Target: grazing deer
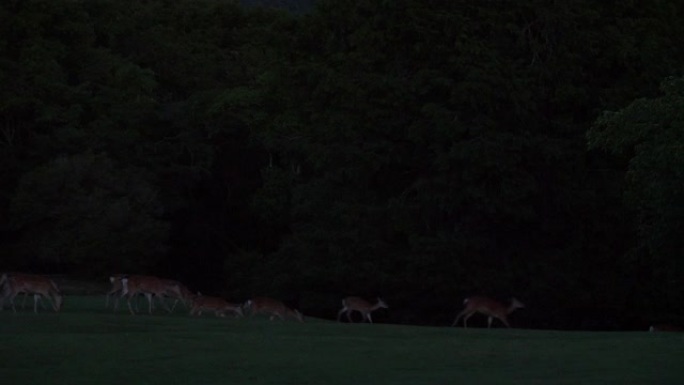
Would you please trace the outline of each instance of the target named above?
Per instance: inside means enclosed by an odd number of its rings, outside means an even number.
[[[10,293],[10,289],[9,277],[19,275],[23,275],[19,273],[3,273],[0,277],[0,311],[4,310],[4,304],[6,299],[9,299]],[[29,295],[28,293],[23,293],[23,298],[21,306],[22,311],[25,308],[26,300]],[[41,300],[40,304],[44,307],[42,300]]]
[[[33,276],[29,274],[15,273],[3,273],[0,277],[0,311],[4,307],[4,303],[5,299],[10,299],[12,292],[12,287],[15,277],[29,277]],[[38,301],[43,309],[46,309],[40,294],[34,294],[34,302]],[[21,305],[21,310],[25,309],[26,300],[30,294],[26,292],[22,292],[23,298]],[[13,300],[11,305],[14,305]]]
[[[250,317],[256,314],[261,314],[270,315],[270,321],[277,317],[281,320],[284,320],[288,316],[296,319],[300,322],[304,322],[302,314],[297,310],[293,310],[288,307],[281,301],[275,299],[264,297],[258,297],[246,301],[244,307],[250,312]]]
[[[222,298],[198,295],[193,299],[191,308],[190,315],[201,315],[203,311],[214,311],[216,316],[225,317],[225,313],[229,311],[235,313],[236,317],[241,317],[244,315],[240,304],[235,304],[227,302],[226,300]]]
[[[162,305],[167,311],[171,311],[167,304],[163,300],[163,296],[175,296],[177,299],[181,297],[180,289],[178,285],[170,282],[176,282],[161,279],[153,276],[143,276],[135,275],[124,277],[120,280],[123,288],[121,296],[126,296],[129,310],[131,314],[135,314],[131,306],[131,299],[139,293],[144,294],[148,301],[149,305],[149,313],[152,314],[153,304],[153,296],[159,298]]]
[[[2,290],[9,298],[13,311],[16,312],[14,300],[21,292],[27,295],[33,295],[34,299],[34,312],[37,313],[38,302],[41,301],[41,297],[45,297],[50,301],[55,312],[59,312],[61,309],[63,298],[55,282],[49,278],[41,275],[25,274],[16,274],[8,275],[4,274],[0,279],[0,283],[4,284],[6,288]]]
[[[348,321],[352,323],[351,314],[354,311],[359,311],[362,315],[362,323],[367,319],[369,323],[373,323],[370,313],[380,308],[388,308],[388,306],[381,298],[377,298],[377,303],[372,304],[359,297],[350,296],[342,300],[343,308],[338,312],[337,319],[339,323],[342,314],[346,313]]]
[[[465,309],[458,314],[452,326],[456,325],[461,317],[463,317],[464,328],[467,328],[467,319],[478,312],[488,316],[488,328],[490,328],[494,318],[499,319],[506,327],[510,327],[506,316],[518,308],[523,308],[526,306],[516,299],[512,297],[511,305],[507,306],[493,299],[485,297],[475,297],[471,297],[464,300]]]
[[[179,301],[187,308],[191,308],[194,295],[186,286],[178,281],[166,279],[162,279],[163,285],[170,289],[166,291],[165,296],[173,299],[174,300],[173,304],[170,309],[170,312],[173,312]],[[177,286],[178,290],[175,289]]]

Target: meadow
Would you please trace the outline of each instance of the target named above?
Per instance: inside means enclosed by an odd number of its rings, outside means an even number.
[[[0,313],[0,385],[42,384],[92,385],[97,384],[182,384],[205,385],[232,384],[390,384],[394,385],[441,384],[597,384],[684,385],[684,335],[677,333],[617,332],[571,332],[513,329],[472,329],[369,324],[348,324],[308,318],[305,323],[270,321],[266,317],[244,318],[217,318],[212,315],[191,318],[183,308],[170,315],[160,310],[154,315],[143,314],[132,316],[121,308],[116,313],[104,308],[104,296],[68,297],[60,314],[45,311],[35,314],[29,308],[16,314],[6,309]]]

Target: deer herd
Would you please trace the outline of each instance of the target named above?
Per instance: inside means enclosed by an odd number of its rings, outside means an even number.
[[[213,313],[218,317],[225,317],[228,312],[236,317],[249,316],[260,314],[268,316],[270,320],[291,318],[300,322],[304,321],[302,313],[285,305],[281,300],[265,297],[255,297],[243,303],[230,302],[221,297],[205,296],[200,293],[195,294],[179,281],[144,275],[114,275],[110,277],[111,288],[106,294],[105,307],[109,307],[112,301],[115,312],[121,299],[125,300],[130,313],[135,315],[139,311],[136,299],[142,296],[147,300],[148,313],[153,314],[155,298],[167,312],[172,313],[180,301],[188,310],[191,316],[200,316],[204,311]],[[28,296],[32,295],[34,300],[34,312],[38,313],[38,303],[44,308],[43,299],[48,300],[55,312],[60,312],[63,301],[63,296],[54,280],[44,275],[16,273],[0,274],[0,310],[4,309],[5,301],[9,300],[12,310],[16,313],[15,300],[19,294],[23,294],[22,308]],[[477,312],[487,317],[487,327],[491,328],[494,319],[498,320],[505,326],[511,328],[507,318],[510,313],[526,306],[514,297],[508,305],[487,297],[474,296],[464,299],[464,308],[456,317],[451,326],[456,326],[462,319],[463,327],[467,329],[467,320]],[[371,313],[376,310],[390,307],[379,297],[374,304],[360,297],[350,296],[342,299],[342,307],[337,314],[337,322],[345,313],[349,323],[353,322],[351,315],[354,311],[360,313],[363,322],[373,323]],[[667,325],[650,326],[650,331],[682,331]],[[174,301],[170,307],[166,300]]]
[[[179,281],[144,275],[113,275],[109,278],[111,286],[105,297],[105,308],[112,304],[115,312],[121,300],[125,300],[129,313],[134,314],[140,311],[137,299],[143,297],[147,300],[147,313],[152,314],[155,306],[155,298],[167,312],[172,313],[179,302],[187,308],[191,316],[200,316],[204,312],[212,313],[219,317],[225,317],[227,313],[240,317],[247,315],[251,316],[259,314],[267,316],[272,320],[276,319],[283,320],[290,318],[301,322],[305,321],[302,313],[285,305],[281,300],[265,297],[255,297],[243,303],[230,302],[223,298],[203,295],[199,292],[195,294]],[[33,274],[5,273],[0,276],[0,311],[4,306],[5,301],[9,300],[12,310],[16,312],[15,300],[19,294],[24,294],[23,304],[27,297],[32,295],[34,300],[34,312],[38,312],[38,303],[45,307],[41,300],[46,299],[50,301],[55,312],[59,312],[64,298],[54,280],[46,276]],[[478,312],[488,316],[488,328],[495,318],[508,327],[507,315],[516,309],[525,307],[520,301],[513,299],[509,307],[487,297],[471,297],[465,300],[465,309],[458,314],[452,326],[456,325],[463,317],[463,326],[467,328],[467,319]],[[361,315],[361,321],[373,323],[371,313],[379,309],[390,307],[379,297],[374,304],[360,297],[350,296],[341,300],[342,307],[337,314],[337,322],[344,314],[350,323],[353,322],[352,313],[357,312]],[[173,301],[170,306],[168,300]]]

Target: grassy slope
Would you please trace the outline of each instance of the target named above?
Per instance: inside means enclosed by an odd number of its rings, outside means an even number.
[[[0,313],[0,384],[355,384],[639,384],[684,385],[684,337],[680,334],[562,332],[500,329],[493,330],[374,325],[350,325],[311,320],[304,324],[293,322],[271,322],[266,319],[218,319],[212,316],[193,318],[183,314],[130,316],[122,311],[116,314],[103,310],[103,297],[70,297],[62,314],[21,312],[17,314],[7,311]]]

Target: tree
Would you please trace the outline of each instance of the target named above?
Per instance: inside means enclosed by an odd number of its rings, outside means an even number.
[[[607,111],[595,123],[588,133],[588,148],[606,150],[628,162],[626,177],[625,202],[635,213],[638,232],[638,247],[631,251],[632,257],[631,262],[643,267],[643,283],[648,283],[644,294],[653,307],[664,307],[671,310],[683,309],[684,297],[680,288],[684,280],[684,194],[684,77],[669,77],[661,83],[661,96],[637,99],[626,107],[615,112]]]
[[[19,265],[32,270],[61,271],[90,275],[104,275],[116,271],[145,271],[156,264],[166,251],[168,243],[168,223],[160,219],[163,211],[149,174],[144,170],[119,165],[105,154],[82,153],[78,155],[57,158],[27,173],[21,178],[11,205],[10,223],[20,237],[16,245],[16,253],[21,259]]]

